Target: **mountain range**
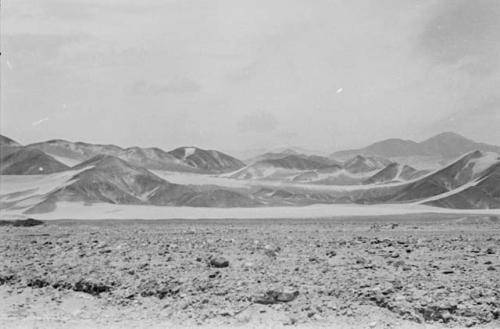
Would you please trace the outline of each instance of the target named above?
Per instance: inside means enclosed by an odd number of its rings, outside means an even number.
[[[483,143],[479,143],[452,132],[444,132],[421,142],[393,138],[377,142],[360,149],[354,149],[334,152],[329,157],[339,160],[351,158],[356,155],[373,156],[377,156],[410,165],[418,163],[436,167],[446,162],[454,159],[466,153],[477,150],[488,152],[493,152],[500,153],[500,146],[497,146]]]
[[[250,198],[234,191],[228,191],[215,188],[202,190],[198,188],[170,183],[142,167],[136,167],[117,157],[106,155],[98,155],[72,168],[75,173],[63,184],[43,196],[42,200],[29,209],[29,213],[47,212],[53,210],[58,202],[83,202],[89,204],[103,202],[117,204],[171,206],[214,206],[218,207],[239,206],[254,206],[259,204]]]
[[[194,147],[183,147],[167,152],[158,148],[146,148],[134,147],[124,148],[114,145],[91,144],[80,142],[71,142],[63,140],[53,140],[21,146],[20,144],[2,136],[2,153],[4,155],[14,148],[22,149],[26,152],[29,150],[41,151],[54,160],[65,166],[73,166],[101,154],[113,156],[121,159],[133,165],[140,166],[154,170],[166,170],[186,172],[207,173],[218,173],[232,171],[240,168],[245,165],[239,160],[221,152],[212,150],[205,150]]]
[[[500,147],[475,142],[452,133],[443,133],[420,143],[393,139],[373,144],[364,149],[336,152],[336,158],[305,154],[292,150],[265,152],[248,164],[222,152],[191,147],[181,147],[168,152],[158,148],[122,147],[116,146],[54,140],[24,146],[8,137],[0,136],[0,176],[13,178],[3,178],[0,188],[0,209],[22,209],[27,213],[52,212],[60,202],[105,203],[135,205],[207,207],[247,207],[289,205],[304,205],[316,203],[353,203],[366,204],[389,203],[416,203],[440,207],[473,209],[500,208]],[[448,163],[431,170],[422,170],[394,159],[411,158],[416,156],[441,158]],[[2,186],[7,183],[11,184],[6,188]]]

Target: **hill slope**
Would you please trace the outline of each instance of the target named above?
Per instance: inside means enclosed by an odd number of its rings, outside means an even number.
[[[457,160],[444,167],[405,184],[391,187],[386,187],[376,190],[363,192],[356,201],[363,203],[380,203],[417,202],[431,205],[458,208],[498,208],[497,200],[499,192],[499,184],[498,169],[500,165],[500,155],[492,152],[475,151],[466,154]]]
[[[8,146],[9,147],[18,147],[22,146],[21,144],[5,136],[1,135],[0,136],[0,147]]]
[[[457,189],[445,194],[436,196],[422,202],[424,204],[448,208],[463,209],[500,209],[500,163],[498,163],[482,174],[477,180],[465,185],[464,188]]]
[[[63,171],[70,168],[67,166],[41,151],[27,148],[25,147],[7,147],[9,148],[2,147],[0,154],[0,175],[25,175],[48,174]]]

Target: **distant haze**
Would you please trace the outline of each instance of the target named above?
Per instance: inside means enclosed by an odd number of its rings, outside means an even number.
[[[1,11],[1,133],[23,143],[59,138],[125,146],[156,146],[166,149],[190,145],[227,151],[295,146],[328,152],[360,147],[385,138],[396,137],[420,141],[442,131],[454,131],[477,141],[500,144],[500,0],[385,0],[381,1],[291,0],[3,0]]]

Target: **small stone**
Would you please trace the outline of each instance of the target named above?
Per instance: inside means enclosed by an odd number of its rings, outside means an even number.
[[[210,263],[211,266],[218,268],[224,268],[229,266],[229,261],[223,257],[219,256],[211,258]]]
[[[299,291],[289,292],[282,292],[274,290],[268,290],[266,293],[260,296],[255,297],[254,300],[255,303],[263,304],[267,304],[286,303],[292,301],[299,295]]]

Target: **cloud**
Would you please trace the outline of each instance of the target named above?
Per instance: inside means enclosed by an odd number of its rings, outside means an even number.
[[[203,143],[208,147],[219,148],[261,147],[290,141],[310,148],[357,147],[377,139],[395,136],[422,139],[421,129],[461,111],[479,107],[498,93],[499,71],[497,0],[393,0],[379,1],[229,0],[203,1],[179,0],[17,0],[5,2],[2,19],[2,67],[2,125],[13,131],[47,115],[51,130],[22,130],[27,139],[86,137],[125,145],[136,144],[139,134],[150,145],[170,146]],[[474,115],[477,130],[485,131],[479,124],[482,120],[488,126],[496,116],[494,110],[483,110],[484,115]],[[72,111],[66,115],[58,114],[62,103],[71,104]],[[109,127],[115,127],[119,119],[122,132],[109,135]],[[95,118],[99,118],[99,126],[89,137],[88,126],[96,127]],[[136,127],[137,134],[130,134],[130,127]],[[141,134],[142,125],[147,125],[147,131]],[[14,69],[9,71],[7,60]]]
[[[274,131],[278,125],[278,121],[271,113],[267,112],[256,112],[248,114],[241,119],[238,123],[239,129],[240,127],[241,132],[245,133],[249,132],[258,133],[268,133]]]

